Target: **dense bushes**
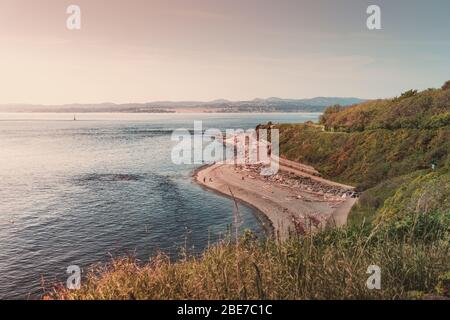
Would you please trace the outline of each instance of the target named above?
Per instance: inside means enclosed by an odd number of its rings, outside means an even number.
[[[320,120],[326,131],[309,126],[299,125],[280,125],[280,149],[282,156],[312,165],[328,178],[355,185],[363,193],[351,212],[350,219],[352,223],[370,222],[391,219],[398,221],[410,219],[418,213],[425,214],[436,210],[447,215],[450,211],[448,200],[450,196],[450,98],[449,81],[440,89],[430,89],[419,93],[413,89],[394,99],[371,101],[347,108],[332,106],[324,114]]]
[[[61,287],[48,294],[45,298],[62,299],[400,299],[419,298],[427,294],[448,294],[447,272],[449,263],[448,246],[448,234],[439,215],[428,215],[421,218],[419,222],[408,220],[402,225],[385,224],[375,228],[365,225],[326,230],[314,235],[300,238],[292,238],[282,243],[272,240],[260,242],[246,238],[234,243],[228,240],[210,248],[200,257],[187,257],[173,264],[167,257],[160,255],[143,264],[131,258],[114,260],[110,264],[94,267],[85,278],[81,290],[73,291]],[[381,290],[369,290],[366,286],[368,266],[376,264],[381,268]]]
[[[400,221],[408,217],[419,215],[425,215],[431,212],[439,211],[450,213],[450,171],[443,171],[441,172],[433,172],[420,176],[408,183],[404,184],[396,190],[395,194],[386,200],[383,207],[379,210],[378,221],[384,221],[391,220]]]
[[[442,90],[446,90],[450,89],[450,80],[448,81],[446,81],[442,87]]]
[[[429,89],[419,93],[414,90],[407,91],[397,98],[385,100],[377,100],[371,101],[358,105],[346,108],[334,106],[325,111],[324,115],[320,120],[327,130],[349,132],[378,129],[388,129],[390,130],[403,128],[416,129],[426,129],[442,127],[449,125],[450,99],[449,81],[440,89]]]
[[[397,190],[404,185],[407,185],[416,178],[421,175],[426,174],[425,170],[419,170],[412,173],[386,180],[369,189],[365,190],[361,195],[358,201],[353,208],[350,217],[350,223],[354,225],[360,224],[364,221],[370,223],[375,220],[378,211],[383,207],[386,200],[387,199],[395,195]]]
[[[323,132],[318,129],[301,125],[280,125],[280,151],[282,156],[311,165],[321,172],[325,177],[335,179],[339,181],[356,185],[361,191],[370,188],[385,180],[406,174],[416,170],[431,168],[432,163],[436,163],[438,169],[447,166],[446,161],[450,148],[450,131],[447,127],[431,130],[433,129],[367,130],[362,132],[340,133]]]

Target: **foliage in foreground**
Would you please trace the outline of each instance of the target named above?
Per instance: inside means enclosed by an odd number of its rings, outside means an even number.
[[[89,272],[80,291],[71,291],[62,287],[47,295],[47,299],[402,299],[419,298],[426,294],[448,295],[449,238],[448,225],[449,214],[435,213],[421,216],[419,224],[410,223],[400,226],[404,232],[398,232],[396,224],[380,224],[374,228],[368,225],[323,231],[311,236],[296,238],[280,243],[275,240],[257,241],[248,233],[237,242],[225,241],[208,249],[201,257],[187,257],[173,264],[165,255],[157,255],[144,265],[131,258],[114,260],[110,264],[98,266]],[[371,265],[381,266],[381,290],[370,290],[366,288],[367,268]]]

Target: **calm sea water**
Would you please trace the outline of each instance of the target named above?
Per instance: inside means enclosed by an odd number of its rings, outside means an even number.
[[[93,263],[107,261],[111,258],[131,254],[144,261],[157,251],[161,250],[174,257],[186,246],[194,252],[199,252],[222,236],[233,221],[231,200],[206,191],[191,181],[194,165],[175,166],[171,161],[171,149],[175,143],[171,141],[171,131],[178,128],[193,128],[193,120],[203,120],[204,128],[233,129],[247,129],[266,122],[294,123],[317,119],[319,114],[80,114],[74,122],[72,114],[0,114],[0,298],[36,298],[42,293],[41,277],[48,283],[66,280],[65,271],[70,264],[86,268]],[[261,237],[265,235],[252,209],[241,204],[240,209],[243,219],[242,230],[249,228]]]

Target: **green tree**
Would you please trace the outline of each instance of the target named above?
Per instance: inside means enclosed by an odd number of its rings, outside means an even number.
[[[401,94],[401,97],[400,95],[399,99],[403,99],[408,98],[415,96],[418,92],[417,90],[411,90],[413,89],[409,90]]]
[[[442,87],[442,90],[446,90],[450,89],[450,80],[448,81],[446,81]]]

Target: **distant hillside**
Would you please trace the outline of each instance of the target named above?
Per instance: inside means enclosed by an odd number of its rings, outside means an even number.
[[[75,104],[48,106],[44,105],[0,105],[0,111],[7,112],[74,112],[78,113],[91,112],[130,112],[134,113],[177,112],[195,111],[202,112],[221,112],[225,113],[230,112],[323,112],[329,105],[339,104],[344,106],[348,106],[365,101],[361,99],[355,98],[318,97],[310,99],[283,99],[279,98],[257,99],[249,101],[239,101],[217,100],[208,102],[188,101],[177,102],[165,101],[143,103],[115,104],[111,103],[93,104]]]

